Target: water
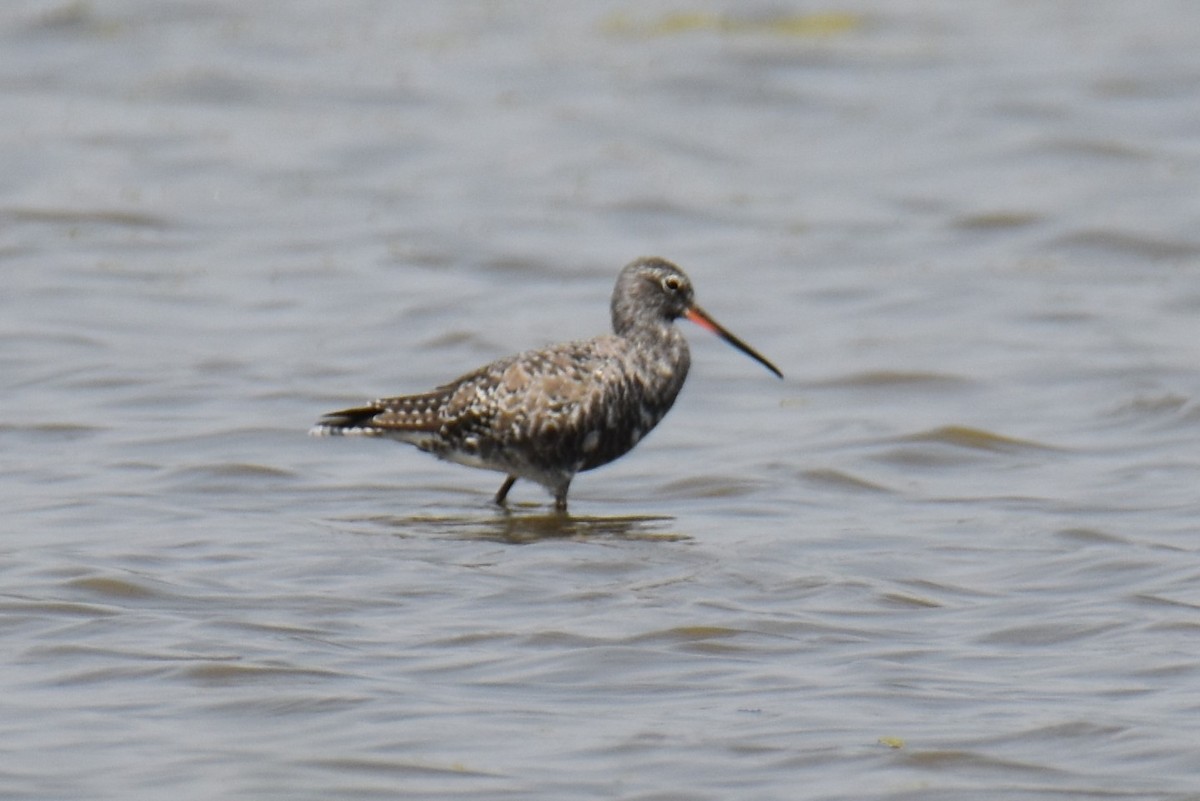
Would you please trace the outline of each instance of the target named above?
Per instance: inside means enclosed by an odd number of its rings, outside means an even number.
[[[7,3],[0,15],[3,106],[0,167],[2,616],[0,798],[408,798],[849,799],[1200,798],[1200,634],[1198,286],[1200,7],[1187,3],[965,4],[929,1],[894,5],[751,5],[424,3]],[[501,476],[446,465],[392,444],[304,437],[319,413],[387,393],[421,390],[511,351],[603,331],[612,281],[623,262],[653,252],[689,270],[703,306],[783,368],[785,383],[693,327],[693,374],[674,411],[632,455],[574,482],[570,520],[555,518],[541,489],[519,482],[510,516],[488,505]]]

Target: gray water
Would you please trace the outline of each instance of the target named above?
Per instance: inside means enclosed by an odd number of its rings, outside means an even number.
[[[1,510],[0,797],[16,799],[356,799],[469,797],[519,799],[1200,799],[1200,112],[1200,5],[1192,2],[623,3],[113,2],[7,2],[0,11],[0,506]],[[673,412],[630,456],[574,482],[570,519],[555,518],[540,487],[518,483],[511,515],[489,505],[501,476],[444,464],[392,443],[305,437],[319,413],[386,394],[423,390],[509,352],[603,331],[616,270],[643,253],[670,257],[688,270],[708,311],[782,367],[785,382],[691,325],[694,370]]]

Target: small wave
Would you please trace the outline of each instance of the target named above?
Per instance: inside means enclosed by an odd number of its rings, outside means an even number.
[[[1200,243],[1160,238],[1141,233],[1115,230],[1084,230],[1057,238],[1050,243],[1051,247],[1086,255],[1114,260],[1143,262],[1193,260],[1200,256]]]
[[[1047,451],[1060,450],[1053,446],[1033,441],[998,434],[981,429],[957,425],[947,425],[893,439],[894,442],[943,444],[973,450],[994,452]]]
[[[970,379],[953,374],[921,371],[885,370],[862,371],[811,383],[810,388],[855,388],[888,389],[909,387],[947,390],[968,386],[973,383]]]
[[[801,471],[801,478],[812,483],[853,492],[892,493],[892,490],[887,487],[852,475],[838,470],[825,468]]]

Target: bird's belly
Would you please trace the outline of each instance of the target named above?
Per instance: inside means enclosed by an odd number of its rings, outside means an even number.
[[[502,472],[509,472],[509,467],[492,460],[485,459],[478,454],[455,450],[432,451],[442,460],[465,466]]]

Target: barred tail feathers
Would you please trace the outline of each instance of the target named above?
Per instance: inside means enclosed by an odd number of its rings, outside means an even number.
[[[410,440],[410,435],[436,432],[444,422],[441,413],[448,399],[446,391],[436,391],[428,393],[380,399],[364,406],[345,409],[325,414],[309,432],[315,436],[379,436]]]

